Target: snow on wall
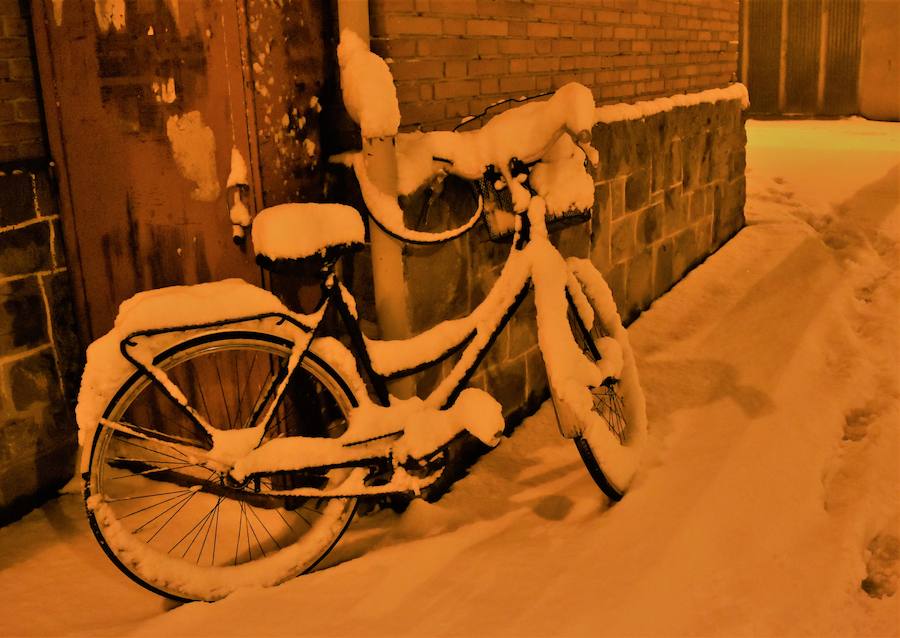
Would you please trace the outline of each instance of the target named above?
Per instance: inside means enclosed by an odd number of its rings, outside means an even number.
[[[639,119],[670,111],[676,107],[687,107],[702,104],[712,104],[725,100],[740,100],[742,109],[747,109],[750,103],[746,86],[740,83],[735,83],[725,88],[717,88],[643,101],[600,106],[595,110],[594,119],[595,123],[608,123],[619,121]]]
[[[125,0],[95,0],[94,5],[97,22],[98,26],[102,32],[107,33],[112,29],[118,31],[124,29],[125,25]],[[62,8],[62,2],[60,1],[60,15]],[[54,5],[54,15],[57,9]]]

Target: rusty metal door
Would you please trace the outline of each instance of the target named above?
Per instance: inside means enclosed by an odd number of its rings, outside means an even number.
[[[860,2],[856,0],[742,0],[741,77],[748,87],[752,114],[846,115],[858,112],[858,92],[860,49]]]
[[[119,303],[137,291],[155,287],[236,277],[260,284],[260,273],[249,250],[233,245],[228,207],[227,183],[235,152],[249,168],[250,210],[262,205],[257,131],[272,131],[271,123],[289,125],[303,114],[295,107],[287,118],[275,108],[266,109],[266,123],[258,122],[253,95],[277,89],[275,82],[260,86],[251,65],[261,66],[258,54],[253,60],[246,4],[230,0],[36,0],[32,2],[36,47],[53,159],[58,164],[61,211],[85,339],[95,338],[111,327]],[[322,48],[321,34],[307,46]],[[279,179],[274,166],[271,180]]]

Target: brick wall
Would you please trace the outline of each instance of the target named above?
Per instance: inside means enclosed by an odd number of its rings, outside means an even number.
[[[396,81],[404,130],[444,128],[500,99],[549,91],[573,79],[593,88],[598,103],[626,101],[721,86],[732,80],[737,69],[738,7],[737,0],[371,0],[370,16],[373,51],[392,60],[390,65]]]
[[[26,0],[0,0],[0,162],[42,157],[46,154],[34,73],[32,53],[29,37],[29,20]]]
[[[28,506],[35,494],[52,491],[72,477],[75,448],[75,432],[71,417],[75,387],[80,373],[81,351],[73,329],[74,311],[61,239],[58,212],[46,162],[19,163],[0,167],[0,521]]]

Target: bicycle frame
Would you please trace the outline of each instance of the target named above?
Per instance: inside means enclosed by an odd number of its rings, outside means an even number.
[[[323,270],[323,296],[317,309],[309,314],[268,313],[230,318],[215,322],[140,331],[131,334],[120,343],[121,352],[138,370],[137,374],[146,374],[162,392],[182,408],[189,418],[207,438],[203,442],[209,449],[198,448],[195,443],[161,432],[105,420],[102,424],[135,436],[155,439],[203,458],[208,465],[227,472],[238,459],[215,454],[215,438],[229,436],[205,421],[162,370],[130,351],[141,341],[172,333],[232,329],[247,323],[270,320],[278,324],[290,324],[298,336],[290,363],[271,378],[253,411],[248,427],[259,427],[259,435],[253,446],[246,445],[244,453],[248,454],[260,444],[278,403],[300,360],[308,351],[330,309],[335,311],[350,339],[351,349],[361,371],[369,379],[378,405],[390,407],[389,381],[416,373],[459,353],[459,359],[446,376],[423,402],[433,410],[445,410],[452,406],[533,285],[535,270],[541,268],[534,256],[541,251],[550,251],[561,260],[561,256],[548,240],[543,214],[521,214],[508,259],[498,279],[484,300],[468,317],[457,320],[456,335],[440,348],[419,346],[433,340],[443,323],[410,339],[384,342],[370,340],[364,336],[354,310],[355,302],[351,294],[341,283],[330,266]],[[387,372],[384,359],[404,348],[427,354]],[[378,440],[403,435],[403,430],[377,435]],[[358,461],[370,460],[372,454],[360,449]],[[304,467],[326,467],[312,459]],[[390,454],[390,447],[380,446],[378,454]],[[361,440],[351,443],[355,445],[372,442]],[[340,465],[352,465],[353,459]]]

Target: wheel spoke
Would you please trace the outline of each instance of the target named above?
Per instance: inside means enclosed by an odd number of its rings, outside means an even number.
[[[186,455],[174,448],[166,448],[173,452],[182,456],[180,459],[177,457],[139,444],[134,441],[133,437],[128,437],[126,435],[116,437],[116,440],[122,442],[158,455],[180,461],[183,461],[187,459]]]
[[[175,496],[162,500],[150,505],[140,508],[120,517],[122,519],[128,518],[137,514],[154,508],[177,499],[189,496],[187,494],[193,490],[187,489],[176,492],[172,492]],[[138,531],[150,522],[156,519],[155,517],[134,531]],[[157,516],[164,514],[169,509],[167,509]]]
[[[93,447],[88,495],[102,495],[111,515],[131,537],[131,542],[168,556],[168,561],[145,565],[127,560],[124,540],[109,534],[110,524],[96,524],[94,533],[122,562],[124,570],[155,591],[183,598],[215,598],[227,593],[228,570],[236,568],[261,583],[279,582],[309,567],[322,557],[321,543],[297,546],[316,524],[337,540],[353,513],[355,499],[346,499],[323,512],[315,499],[272,496],[271,491],[314,485],[329,479],[330,474],[319,478],[294,471],[263,477],[239,485],[204,465],[203,457],[167,446],[169,438],[192,445],[197,436],[195,423],[164,398],[152,380],[139,378],[123,388],[107,414],[112,422],[125,424],[150,438],[111,428],[101,428]],[[252,425],[252,416],[266,407],[274,410],[266,436],[338,436],[353,400],[340,390],[339,380],[328,382],[330,371],[314,357],[300,362],[295,379],[287,377],[291,349],[280,341],[224,332],[191,337],[189,344],[154,363],[183,390],[190,403],[204,410],[210,423],[220,423],[222,428],[241,429]],[[205,570],[227,586],[204,589],[207,578],[190,578],[191,570]],[[300,550],[279,561],[275,556],[292,545]],[[333,470],[340,476],[350,470]]]
[[[215,368],[220,390],[221,393],[229,427],[228,429],[234,429],[235,424],[231,416],[225,390],[220,371],[218,360],[215,360]]]
[[[172,467],[155,468],[138,472],[130,472],[124,475],[116,477],[113,477],[109,480],[120,480],[132,478],[136,478],[162,472],[170,472],[174,470],[187,468],[188,467],[202,467],[195,464],[188,463]]]
[[[221,504],[224,499],[224,496],[220,496],[211,511],[211,515],[209,521],[209,525],[206,527],[206,531],[197,556],[196,564],[199,564],[210,533],[213,527],[214,519],[217,527],[218,516],[218,512]],[[214,553],[216,540],[216,536],[214,534],[213,541],[213,557]]]
[[[252,506],[248,506],[250,507],[250,511],[254,516],[262,527],[263,529],[278,549],[281,549],[281,546],[261,519]]]

